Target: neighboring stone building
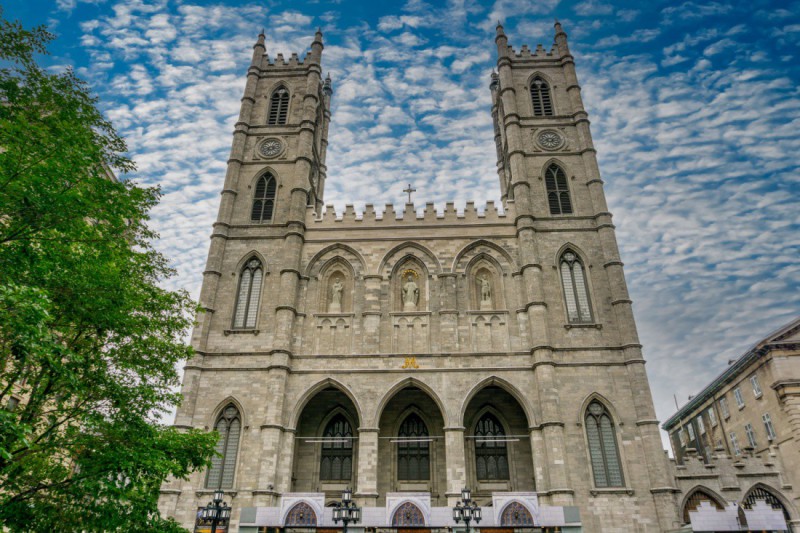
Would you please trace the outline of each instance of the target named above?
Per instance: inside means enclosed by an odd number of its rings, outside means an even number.
[[[800,528],[797,511],[800,506],[800,318],[773,332],[752,347],[662,425],[668,431],[676,463],[676,481],[684,496],[683,513],[705,501],[720,509],[734,502],[744,502],[746,508],[752,507],[755,498],[765,498],[773,507],[781,509],[788,523]]]
[[[160,509],[189,528],[215,488],[224,488],[234,507],[231,531],[254,532],[276,527],[333,527],[330,506],[349,485],[365,513],[357,529],[453,528],[450,510],[465,485],[485,510],[481,528],[608,532],[658,532],[680,527],[679,496],[662,445],[615,236],[566,34],[557,23],[553,48],[511,49],[501,26],[497,28],[498,71],[490,82],[502,207],[490,203],[481,212],[470,202],[460,214],[451,203],[439,214],[430,203],[418,214],[410,203],[398,212],[389,204],[379,214],[371,204],[360,216],[349,205],[339,219],[330,206],[323,212],[332,81],[321,79],[322,35],[318,32],[305,59],[266,56],[263,34],[255,45],[199,299],[204,309],[191,339],[197,354],[187,365],[176,426],[219,430],[221,456],[209,470],[163,486]]]

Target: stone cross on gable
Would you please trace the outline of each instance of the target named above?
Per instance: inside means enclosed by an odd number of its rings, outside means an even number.
[[[408,194],[408,204],[412,203],[411,197],[411,193],[416,192],[416,189],[411,187],[411,184],[409,183],[407,188],[403,190],[403,192]]]

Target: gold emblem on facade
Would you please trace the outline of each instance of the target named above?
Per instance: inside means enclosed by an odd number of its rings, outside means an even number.
[[[401,369],[417,369],[420,367],[419,366],[416,360],[416,357],[412,356],[408,357],[406,357],[404,363],[401,367]]]

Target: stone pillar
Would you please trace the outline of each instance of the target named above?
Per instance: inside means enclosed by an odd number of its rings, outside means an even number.
[[[456,502],[460,500],[461,489],[467,485],[467,477],[465,453],[465,427],[445,427],[444,431],[447,463],[446,468],[447,481],[445,494],[448,500],[448,505],[453,506]]]
[[[379,495],[377,486],[378,478],[378,440],[379,428],[359,428],[357,467],[356,492],[355,496],[360,499],[363,505],[371,506],[375,506],[377,499]]]
[[[381,293],[382,275],[364,275],[365,293],[363,311],[364,318],[363,329],[363,353],[378,353],[380,346],[381,299]]]

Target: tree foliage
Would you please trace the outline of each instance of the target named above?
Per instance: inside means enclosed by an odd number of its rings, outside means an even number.
[[[124,142],[97,109],[97,99],[71,70],[54,73],[37,66],[36,53],[43,53],[52,37],[43,26],[28,30],[3,18],[0,12],[0,525],[14,531],[181,531],[175,522],[161,518],[157,510],[158,488],[168,476],[182,477],[208,464],[215,442],[215,435],[197,431],[181,432],[157,423],[158,418],[179,403],[177,363],[191,355],[182,339],[190,327],[195,306],[186,293],[164,290],[159,284],[174,274],[164,257],[150,245],[156,236],[147,226],[149,210],[159,201],[160,191],[113,178],[112,170],[121,173],[134,169]],[[12,395],[21,400],[14,410],[7,406]]]

